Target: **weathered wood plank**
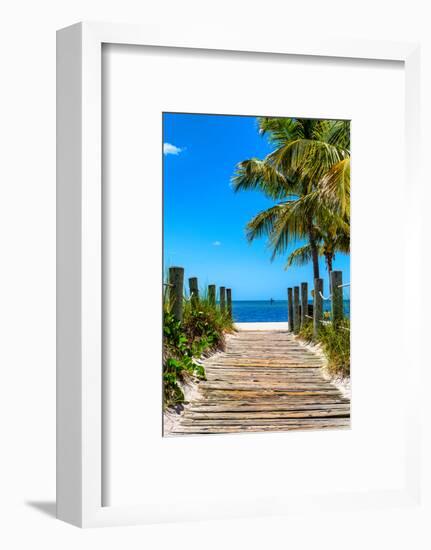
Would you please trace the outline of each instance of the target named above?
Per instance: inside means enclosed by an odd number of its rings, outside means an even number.
[[[171,432],[173,435],[180,434],[223,434],[249,432],[284,432],[296,430],[311,430],[340,429],[346,429],[350,428],[350,421],[342,419],[344,420],[342,422],[335,424],[331,421],[323,423],[318,423],[314,420],[306,424],[277,424],[269,423],[265,425],[253,426],[242,426],[244,425],[232,426],[228,425],[222,426],[184,426]]]
[[[350,401],[331,383],[323,377],[321,370],[323,360],[300,344],[289,331],[247,331],[228,335],[225,352],[216,354],[202,361],[208,378],[200,383],[197,397],[187,405],[180,421],[170,435],[190,434],[255,432],[328,429],[343,429],[350,426]]]
[[[322,417],[329,417],[334,418],[338,417],[349,418],[349,408],[339,409],[334,409],[311,409],[288,411],[273,410],[271,411],[254,411],[238,412],[234,411],[205,413],[206,412],[195,411],[191,413],[187,411],[184,416],[185,421],[189,420],[204,421],[209,420],[219,422],[226,420],[245,421],[253,423],[265,419],[278,419],[299,418]]]
[[[196,414],[207,414],[212,413],[216,414],[233,413],[266,413],[264,412],[275,413],[279,412],[282,413],[287,412],[298,413],[302,411],[350,411],[350,404],[334,404],[296,405],[298,406],[281,405],[277,403],[271,403],[269,404],[245,405],[242,406],[233,404],[231,406],[227,405],[199,406],[194,405],[192,411],[193,412],[186,411],[185,416],[192,417]]]

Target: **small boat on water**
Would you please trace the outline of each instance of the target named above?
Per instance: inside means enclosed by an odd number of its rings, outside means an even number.
[[[270,300],[270,304],[272,305],[275,301],[272,297]]]

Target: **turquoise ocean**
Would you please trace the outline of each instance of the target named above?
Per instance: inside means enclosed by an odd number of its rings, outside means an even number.
[[[232,301],[233,317],[235,322],[284,322],[288,321],[288,314],[287,301],[280,300],[276,300],[271,303],[269,300],[265,301],[247,301]],[[344,315],[350,319],[350,300],[344,300]],[[329,300],[325,300],[323,306],[324,311],[330,311],[331,304]]]

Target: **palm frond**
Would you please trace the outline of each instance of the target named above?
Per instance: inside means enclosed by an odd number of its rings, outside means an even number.
[[[335,250],[343,253],[348,254],[350,253],[350,230],[349,233],[343,232],[339,232],[336,237],[335,240]]]
[[[274,199],[279,199],[284,198],[289,195],[296,186],[296,182],[292,179],[288,178],[275,167],[264,160],[253,159],[249,159],[238,164],[231,182],[233,190],[236,192],[244,190],[260,190],[267,196]]]
[[[287,175],[291,178],[297,179],[306,178],[311,181],[317,181],[335,164],[339,162],[348,156],[348,152],[326,142],[309,139],[298,139],[287,143],[276,150],[267,157],[268,162],[272,164],[277,170]]]
[[[350,151],[350,121],[346,120],[321,120],[316,122],[313,134],[313,138],[318,141],[322,141],[346,151]]]
[[[246,236],[248,241],[251,242],[255,239],[266,235],[269,236],[273,231],[274,227],[274,223],[280,211],[283,207],[283,204],[278,204],[268,209],[260,212],[247,223],[246,228]]]
[[[318,186],[322,199],[339,215],[350,219],[350,156],[334,164],[324,175],[319,182]]]
[[[287,269],[292,266],[303,266],[310,262],[312,258],[312,252],[310,244],[306,244],[298,248],[293,251],[288,257],[285,267]]]
[[[309,229],[307,206],[306,202],[301,198],[284,203],[281,207],[276,218],[273,220],[273,228],[269,236],[273,259],[279,254],[285,253],[289,245],[297,241],[308,237]]]
[[[267,135],[270,142],[279,146],[293,139],[304,138],[304,129],[300,120],[293,118],[271,117],[258,117],[259,134],[263,135]]]

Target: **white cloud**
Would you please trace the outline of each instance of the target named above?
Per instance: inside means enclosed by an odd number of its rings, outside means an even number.
[[[215,245],[216,247],[221,246],[222,243],[219,241],[215,241],[212,243],[214,247]]]
[[[184,150],[172,144],[168,143],[165,142],[163,145],[163,151],[164,155],[178,155]]]

